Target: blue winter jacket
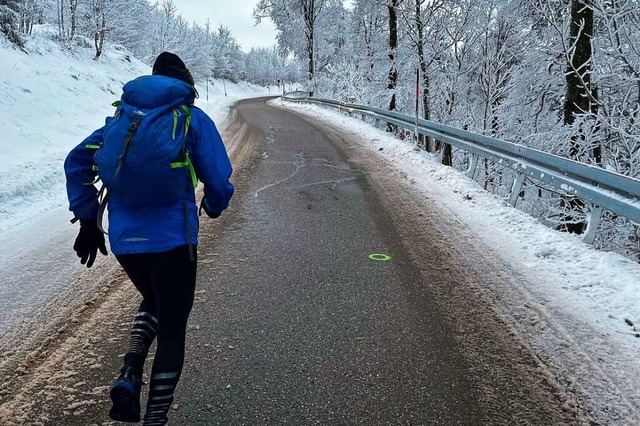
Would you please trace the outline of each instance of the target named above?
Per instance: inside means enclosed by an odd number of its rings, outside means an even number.
[[[124,206],[118,196],[118,191],[114,191],[108,202],[109,220],[109,239],[112,252],[117,255],[128,254],[164,252],[179,246],[198,243],[198,212],[193,187],[186,186],[181,200],[166,204],[153,199],[142,199],[134,208]],[[204,201],[212,214],[217,215],[227,208],[235,188],[229,181],[232,169],[225,147],[213,121],[201,110],[191,106],[192,119],[185,144],[198,179],[204,184]],[[70,209],[78,219],[96,219],[99,207],[96,199],[98,191],[94,185],[88,184],[95,180],[97,173],[94,167],[95,148],[102,145],[104,131],[115,118],[110,116],[103,127],[95,132],[70,152],[64,163]],[[179,80],[162,76],[143,76],[125,84],[121,104],[146,112],[171,104],[193,105],[195,96],[192,87]],[[136,139],[145,135],[136,134],[133,140],[134,145]],[[126,192],[126,182],[120,190]]]

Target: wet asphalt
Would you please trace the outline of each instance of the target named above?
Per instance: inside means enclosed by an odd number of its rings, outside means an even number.
[[[198,281],[195,304],[189,322],[185,366],[170,415],[170,425],[188,426],[241,425],[506,425],[591,425],[573,392],[555,378],[542,353],[531,347],[511,324],[521,319],[507,315],[490,284],[516,289],[520,278],[426,194],[419,192],[405,174],[362,147],[363,137],[327,123],[268,105],[266,98],[240,102],[231,115],[224,136],[236,168],[233,178],[237,191],[231,206],[218,220],[201,219]],[[15,361],[25,369],[0,391],[0,421],[2,425],[113,426],[107,415],[110,405],[108,393],[128,346],[128,334],[139,297],[110,257],[102,270],[109,282],[73,318],[39,349]],[[370,260],[371,253],[389,256],[388,261]],[[11,399],[12,389],[21,391]]]
[[[420,267],[411,261],[389,219],[395,212],[386,210],[368,183],[365,172],[356,168],[322,130],[294,114],[265,105],[265,100],[242,101],[236,108],[239,117],[253,127],[258,138],[251,160],[232,177],[238,189],[231,207],[219,221],[203,223],[201,235],[198,294],[190,321],[186,364],[171,415],[172,425],[487,425],[488,415],[478,402],[478,390],[470,379],[464,357],[443,314],[430,301],[419,274]],[[371,261],[370,254],[383,254],[392,258],[387,261]]]

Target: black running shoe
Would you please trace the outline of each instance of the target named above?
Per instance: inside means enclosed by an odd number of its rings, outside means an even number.
[[[116,421],[136,423],[140,421],[140,401],[141,381],[140,374],[134,369],[130,367],[125,367],[111,389],[110,394],[113,405],[109,413],[109,417]]]

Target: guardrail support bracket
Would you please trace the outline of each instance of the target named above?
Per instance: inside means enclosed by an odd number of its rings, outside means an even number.
[[[602,218],[603,208],[592,204],[589,206],[590,210],[588,216],[588,223],[586,231],[583,238],[583,241],[588,244],[592,244],[595,240],[597,233]]]
[[[522,190],[522,189],[526,175],[522,173],[519,173],[514,181],[509,199],[510,204],[515,207],[516,204]]]
[[[465,173],[466,176],[472,179],[474,178],[479,159],[479,156],[475,154],[471,154],[470,157],[470,163],[468,168],[466,172]],[[430,143],[431,139],[430,137],[427,143]]]

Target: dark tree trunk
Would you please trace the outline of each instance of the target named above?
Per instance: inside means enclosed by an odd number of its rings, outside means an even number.
[[[70,32],[70,38],[73,39],[75,35],[77,23],[77,19],[76,14],[77,9],[79,0],[69,0],[70,12],[70,23],[71,27]]]
[[[308,80],[310,89],[309,90],[309,96],[313,97],[315,93],[315,65],[314,42],[314,36],[313,31],[308,34],[307,38],[308,58]]]
[[[449,144],[443,144],[442,163],[444,165],[451,167],[453,166],[452,153],[452,146]]]
[[[303,3],[303,8],[305,24],[305,30],[307,43],[308,61],[308,81],[311,88],[309,91],[309,96],[313,97],[315,93],[315,50],[315,42],[314,38],[316,13],[315,6],[315,0],[309,0],[304,2]]]
[[[452,145],[444,143],[442,145],[442,164],[451,167],[453,166],[452,151]],[[445,103],[447,107],[447,113],[450,118],[453,114],[453,111],[455,106],[456,94],[454,90],[450,90],[448,93],[448,97]],[[468,126],[464,125],[464,130],[468,130]],[[436,145],[440,145],[441,143],[440,141],[436,141]],[[440,146],[436,147],[440,150]]]
[[[599,141],[594,145],[592,154],[596,163],[601,167],[602,167],[604,163],[602,146],[602,142]],[[591,111],[593,114],[597,115],[599,110],[597,102],[599,98],[599,93],[597,87],[593,86],[592,89],[592,95],[595,101],[597,101],[592,104]],[[598,134],[601,130],[601,128],[598,124],[594,131],[595,134]]]
[[[94,37],[94,43],[96,51],[96,56],[95,54],[94,60],[96,60],[101,56],[103,47],[104,37],[102,33],[99,33],[97,31]]]
[[[59,9],[58,7],[59,13],[59,34],[61,38],[66,36],[65,32],[64,13],[64,0],[58,0],[59,2]]]
[[[574,124],[577,115],[590,112],[592,107],[591,69],[592,61],[593,10],[587,0],[571,0],[570,35],[569,45],[575,48],[569,55],[566,76],[566,94],[564,108],[564,124],[570,126]],[[564,219],[561,229],[574,234],[583,234],[586,223],[582,220],[578,220],[569,214]],[[568,156],[575,159],[580,152],[581,146],[584,141],[584,136],[577,133],[571,139],[571,144]],[[584,203],[581,199],[566,198],[562,201],[566,210],[573,211],[584,210]]]
[[[94,35],[94,42],[96,50],[96,55],[93,60],[97,60],[101,56],[103,49],[106,32],[106,16],[105,5],[104,0],[97,0],[94,12],[95,15],[96,31]]]
[[[397,110],[396,90],[398,77],[396,58],[398,43],[398,24],[396,7],[401,0],[388,0],[387,6],[389,13],[389,52],[388,54],[391,66],[388,76],[388,89],[391,93],[391,98],[388,109],[391,111]],[[394,132],[396,127],[393,124],[387,123],[387,131]]]
[[[100,31],[96,32],[94,40],[96,49],[96,55],[94,59],[95,60],[96,60],[101,56],[103,49],[105,37],[105,31],[104,27]],[[103,26],[105,23],[105,19],[103,16],[102,20]]]
[[[423,118],[427,120],[431,120],[430,99],[430,77],[429,77],[427,64],[424,52],[424,24],[422,20],[422,6],[424,1],[417,0],[415,5],[417,37],[417,50],[419,61],[419,66],[421,73],[422,95]],[[429,151],[431,144],[431,138],[424,138],[424,147]]]
[[[577,115],[591,111],[592,97],[591,80],[592,46],[591,42],[593,33],[593,9],[583,0],[572,0],[571,11],[570,39],[569,46],[575,45],[574,51],[570,52],[566,75],[566,95],[564,107],[564,125],[573,125]],[[580,137],[576,136],[573,141],[570,153],[573,158],[579,151]]]
[[[389,107],[389,110],[394,111],[397,109],[396,100],[396,95],[395,91],[397,86],[398,74],[396,59],[398,43],[398,24],[396,7],[400,0],[389,0],[388,6],[389,16],[389,58],[391,65],[388,77],[388,89],[392,92],[392,96]]]

